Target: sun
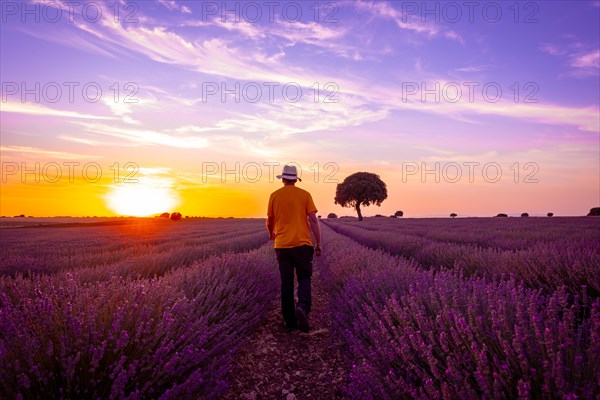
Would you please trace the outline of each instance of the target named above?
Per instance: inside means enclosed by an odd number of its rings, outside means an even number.
[[[106,195],[105,199],[109,208],[119,215],[136,216],[142,217],[164,212],[172,212],[174,207],[179,204],[179,199],[176,192],[172,188],[170,184],[162,182],[139,182],[137,183],[123,183],[111,186],[111,191]]]

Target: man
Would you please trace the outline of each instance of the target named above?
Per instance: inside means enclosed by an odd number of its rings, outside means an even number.
[[[271,194],[269,199],[266,225],[270,237],[274,242],[274,246],[278,261],[281,278],[281,304],[284,321],[288,331],[298,328],[303,332],[309,332],[308,316],[311,310],[311,292],[312,260],[315,250],[317,255],[321,254],[321,239],[320,228],[316,214],[317,210],[310,193],[295,186],[297,180],[302,181],[297,175],[296,166],[285,165],[282,174],[276,177],[282,180],[284,186]],[[298,280],[298,303],[294,309],[294,269]],[[316,241],[314,250],[310,235],[311,230]]]

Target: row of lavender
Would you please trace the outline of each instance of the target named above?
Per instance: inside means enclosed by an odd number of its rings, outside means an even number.
[[[587,240],[592,237],[600,236],[600,219],[585,217],[568,217],[538,218],[461,218],[457,219],[439,218],[408,219],[378,218],[367,218],[364,223],[360,223],[355,219],[345,217],[334,221],[339,224],[356,225],[368,230],[401,232],[405,235],[416,236],[449,243],[474,245],[482,247],[493,247],[501,249],[512,250],[524,249],[540,243],[551,243],[563,241],[566,237],[575,242]]]
[[[58,228],[50,227],[11,229],[3,229],[0,241],[0,275],[12,275],[34,273],[50,274],[62,271],[85,270],[89,281],[105,279],[113,275],[147,277],[159,276],[171,269],[188,265],[195,260],[228,251],[238,252],[260,247],[269,239],[264,233],[263,220],[234,220],[228,221],[212,220],[175,223],[162,220],[142,220],[126,225]]]
[[[214,398],[226,390],[226,379],[234,360],[234,354],[244,336],[258,324],[267,306],[273,302],[277,292],[276,266],[272,250],[267,245],[248,253],[213,256],[184,268],[168,272],[160,278],[142,279],[114,276],[105,280],[90,282],[84,270],[28,277],[0,277],[0,392],[7,398],[91,398],[124,399],[154,398],[160,399]]]
[[[416,263],[381,251],[369,249],[324,227],[326,249],[320,263],[321,275],[331,289],[330,310],[340,334],[348,347],[348,362],[353,366],[344,396],[355,399],[442,398],[594,398],[599,391],[600,366],[595,358],[600,352],[600,300],[581,294],[570,294],[562,287],[548,293],[532,289],[513,279],[498,279],[491,277],[464,276],[457,271],[424,269]]]
[[[330,227],[368,247],[376,249],[380,248],[392,254],[409,258],[428,268],[456,269],[467,275],[493,277],[502,275],[511,276],[533,288],[541,288],[547,293],[552,293],[558,286],[566,286],[571,293],[580,293],[583,287],[591,297],[600,297],[600,275],[597,270],[600,263],[600,220],[592,218],[560,219],[564,230],[560,235],[552,225],[546,225],[545,231],[540,227],[539,222],[532,222],[528,228],[527,221],[514,226],[503,224],[499,229],[495,219],[481,219],[471,222],[461,220],[399,221],[382,222],[375,219],[362,224],[352,223],[328,222]],[[458,226],[464,222],[471,226],[476,223],[479,230],[487,229],[494,232],[500,237],[511,236],[510,244],[523,235],[526,245],[515,245],[509,249],[506,242],[503,246],[496,246],[502,240],[496,239],[487,244],[467,244],[427,237],[426,226],[440,225],[452,232],[452,225]],[[538,242],[530,242],[533,237],[538,237]],[[569,228],[564,225],[565,220],[570,223]],[[441,231],[439,226],[431,229]],[[416,229],[412,224],[420,224]]]

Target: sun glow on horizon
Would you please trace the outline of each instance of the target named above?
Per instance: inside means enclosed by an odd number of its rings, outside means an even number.
[[[172,187],[170,182],[153,180],[149,181],[141,181],[137,183],[123,183],[111,186],[111,191],[106,195],[105,199],[108,207],[113,211],[121,215],[144,217],[163,212],[172,212],[180,203],[179,197]]]

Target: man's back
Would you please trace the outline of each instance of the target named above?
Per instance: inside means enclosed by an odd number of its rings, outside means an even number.
[[[288,248],[306,245],[312,246],[307,215],[311,212],[317,211],[310,193],[293,185],[286,185],[272,193],[269,200],[268,211],[268,216],[274,218],[275,248]]]

